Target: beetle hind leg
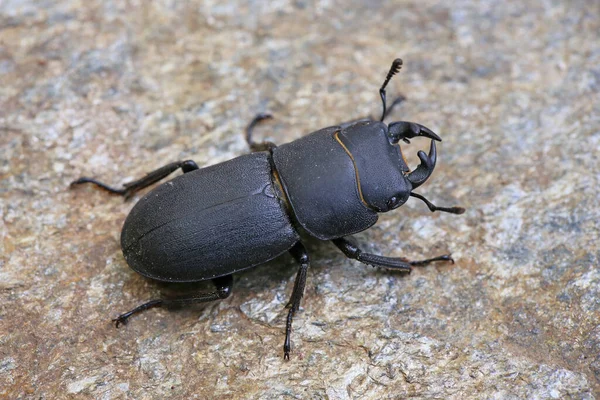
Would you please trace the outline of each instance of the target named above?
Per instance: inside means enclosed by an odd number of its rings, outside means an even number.
[[[197,294],[193,296],[173,299],[155,299],[147,302],[127,312],[120,315],[112,320],[117,328],[121,325],[125,325],[130,317],[151,308],[162,307],[169,307],[182,306],[219,300],[229,297],[231,293],[233,284],[233,279],[232,275],[228,275],[213,279],[212,281],[216,288],[216,291],[207,293]]]
[[[198,165],[192,160],[187,160],[185,161],[173,162],[149,173],[141,179],[131,182],[125,183],[121,189],[114,188],[110,186],[92,178],[82,177],[74,181],[69,185],[72,187],[86,183],[91,183],[104,190],[110,193],[124,196],[127,201],[133,194],[157,182],[166,177],[178,169],[181,168],[184,173],[199,169]]]
[[[284,346],[284,359],[289,361],[291,349],[291,336],[293,317],[300,307],[300,303],[303,296],[306,283],[307,273],[310,261],[308,253],[305,247],[299,242],[290,250],[291,254],[300,265],[295,281],[292,295],[288,304],[289,309],[286,321],[286,330]]]
[[[371,266],[397,270],[410,273],[413,266],[424,266],[436,261],[447,261],[455,263],[450,254],[443,255],[423,260],[413,261],[404,258],[394,257],[386,257],[363,252],[351,241],[346,238],[338,238],[331,241],[349,258],[354,259],[363,263]]]

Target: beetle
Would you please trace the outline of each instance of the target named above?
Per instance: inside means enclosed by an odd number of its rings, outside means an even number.
[[[288,251],[300,265],[288,306],[284,346],[284,359],[289,360],[293,316],[298,311],[305,287],[310,258],[301,240],[301,232],[321,240],[330,241],[348,257],[371,266],[410,272],[412,267],[426,265],[435,261],[454,261],[449,254],[418,261],[376,255],[363,252],[348,236],[367,229],[376,223],[379,213],[391,211],[404,204],[411,196],[423,201],[430,210],[461,214],[466,210],[460,207],[438,207],[414,191],[430,177],[436,164],[437,155],[435,141],[442,141],[439,136],[421,124],[403,121],[393,122],[387,126],[383,121],[393,106],[405,99],[400,96],[388,110],[386,103],[386,88],[391,78],[402,68],[402,59],[395,59],[379,91],[383,107],[380,121],[365,118],[321,129],[289,143],[278,146],[269,142],[256,143],[252,138],[253,128],[262,120],[272,117],[268,114],[258,114],[246,128],[246,139],[252,152],[212,166],[201,168],[192,160],[170,163],[135,181],[124,184],[123,188],[114,188],[92,178],[82,177],[71,183],[71,187],[88,183],[128,199],[137,192],[181,169],[183,174],[157,187],[142,197],[127,216],[121,232],[121,245],[124,257],[131,268],[145,277],[160,281],[175,282],[191,282],[211,280],[215,287],[214,291],[184,298],[151,300],[113,319],[117,327],[126,323],[131,316],[153,307],[164,307],[213,301],[227,298],[231,293],[234,273],[265,263]],[[418,151],[420,164],[411,172],[400,149],[399,142],[420,136],[431,139],[429,153]]]

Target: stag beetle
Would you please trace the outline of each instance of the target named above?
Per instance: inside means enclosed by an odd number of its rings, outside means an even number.
[[[284,359],[289,359],[291,348],[290,336],[293,318],[303,297],[310,257],[300,239],[301,231],[318,239],[331,241],[348,257],[369,265],[409,272],[412,266],[420,266],[436,261],[453,261],[449,254],[420,261],[374,255],[362,251],[347,237],[372,226],[378,219],[378,214],[398,208],[411,196],[423,200],[430,210],[461,214],[465,211],[460,207],[438,207],[413,191],[430,177],[436,164],[436,142],[442,139],[423,125],[403,121],[386,124],[382,122],[389,112],[386,106],[386,86],[402,65],[402,59],[395,59],[380,89],[383,110],[380,120],[362,119],[322,129],[289,143],[278,146],[269,142],[256,143],[252,139],[252,131],[259,121],[272,117],[268,114],[258,114],[246,129],[246,139],[253,152],[216,165],[200,168],[191,160],[171,163],[117,189],[91,178],[81,177],[70,186],[91,183],[111,193],[130,198],[134,193],[155,183],[181,168],[184,174],[164,183],[147,194],[135,205],[126,219],[121,234],[121,246],[125,259],[131,268],[146,277],[160,281],[177,282],[213,281],[216,291],[185,298],[152,300],[113,319],[117,327],[133,315],[150,308],[206,302],[227,298],[231,294],[234,273],[262,264],[288,251],[300,265],[288,307],[284,346]],[[420,165],[411,172],[398,144],[419,136],[431,139],[429,154],[419,151]],[[402,101],[401,96],[392,106]]]

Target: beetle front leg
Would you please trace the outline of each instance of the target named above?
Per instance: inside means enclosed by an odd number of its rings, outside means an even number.
[[[466,210],[462,207],[440,207],[435,205],[429,201],[423,196],[419,194],[412,192],[411,191],[410,196],[417,198],[421,200],[427,205],[431,212],[440,211],[455,214],[463,214]]]
[[[224,299],[230,296],[233,284],[233,279],[232,275],[228,275],[211,280],[217,289],[215,292],[204,293],[190,297],[171,299],[156,299],[145,303],[127,312],[120,315],[116,318],[112,320],[117,328],[121,325],[125,325],[131,316],[151,308],[181,306],[207,302]]]
[[[388,257],[380,256],[362,252],[350,239],[344,238],[333,239],[332,242],[349,258],[354,259],[368,265],[391,269],[396,269],[405,272],[410,273],[413,266],[424,266],[430,263],[438,261],[449,261],[455,263],[450,254],[440,256],[428,259],[416,261],[411,261],[405,258]]]
[[[181,168],[184,173],[199,169],[198,165],[192,160],[185,160],[187,161],[182,161],[171,163],[149,173],[141,179],[131,182],[125,183],[122,189],[114,188],[92,178],[82,177],[74,181],[69,185],[72,187],[86,183],[91,183],[104,190],[113,194],[122,195],[127,200],[135,193],[157,182],[166,177],[178,169]]]
[[[310,261],[308,253],[302,243],[298,242],[290,251],[291,254],[298,263],[300,263],[300,268],[296,277],[292,294],[287,306],[289,310],[286,322],[286,332],[284,346],[284,359],[289,360],[291,349],[291,334],[293,317],[300,307],[300,302],[303,296],[306,282],[308,266]]]

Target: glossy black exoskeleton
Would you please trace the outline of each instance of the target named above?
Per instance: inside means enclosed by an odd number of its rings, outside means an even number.
[[[128,198],[138,191],[155,183],[180,168],[185,173],[159,186],[144,196],[134,207],[125,221],[121,236],[123,254],[130,267],[146,277],[161,281],[176,282],[213,281],[216,291],[187,298],[153,300],[115,318],[116,325],[125,324],[130,316],[152,307],[198,303],[227,298],[231,292],[234,273],[259,265],[289,251],[300,265],[289,304],[283,357],[289,360],[292,319],[299,308],[305,285],[310,258],[297,233],[301,230],[318,239],[331,241],[348,257],[369,265],[410,272],[412,266],[425,265],[434,261],[452,261],[450,254],[419,261],[379,256],[363,252],[346,237],[369,228],[378,220],[378,214],[398,208],[411,196],[424,201],[430,210],[461,214],[465,210],[459,207],[438,207],[413,191],[430,177],[436,164],[436,141],[442,140],[429,129],[420,124],[402,121],[386,124],[382,122],[389,111],[386,107],[386,87],[389,81],[401,68],[402,60],[395,59],[380,90],[383,108],[380,121],[364,119],[325,128],[279,147],[269,142],[259,143],[252,142],[252,130],[259,121],[271,117],[267,114],[259,114],[247,127],[246,138],[253,153],[202,169],[192,160],[172,163],[154,171],[139,180],[125,184],[123,189],[115,189],[92,178],[80,178],[71,184],[92,183],[105,190]],[[398,143],[419,136],[431,139],[429,154],[419,151],[420,165],[411,172],[405,161]],[[399,98],[391,106],[398,104],[404,98]]]

